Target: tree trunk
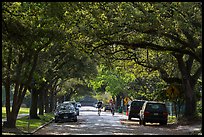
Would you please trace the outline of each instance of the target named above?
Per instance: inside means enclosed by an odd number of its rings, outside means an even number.
[[[11,83],[10,80],[11,62],[11,57],[12,56],[8,56],[7,65],[7,69],[6,76],[7,76],[5,84],[6,100],[6,114],[7,122],[4,123],[3,126],[8,127],[10,124],[10,127],[15,127],[15,123],[12,123],[11,117],[10,106],[10,91],[11,93],[10,88]],[[10,47],[9,50],[9,54],[11,55],[12,53],[12,47]]]
[[[51,103],[51,99],[50,90],[48,93],[50,94],[46,97],[48,97],[48,112],[46,113],[50,113],[51,111],[51,105],[50,101]]]
[[[48,94],[48,90],[46,88],[44,96],[45,103],[44,101],[45,107],[45,113],[48,113],[49,111],[49,103]]]
[[[16,122],[17,116],[12,114],[13,113],[10,113],[7,119],[7,121],[5,121],[4,120],[3,127],[12,128],[16,128]]]
[[[38,92],[34,87],[31,91],[31,101],[30,114],[30,118],[33,119],[39,119],[38,115],[37,114],[37,108],[38,96]]]
[[[16,126],[16,121],[18,113],[20,109],[20,107],[22,103],[24,97],[27,89],[28,88],[24,87],[23,91],[19,91],[19,95],[20,96],[16,97],[16,101],[14,105],[13,103],[12,110],[12,111],[7,114],[7,121],[3,123],[5,124],[3,126],[10,128],[15,128]],[[14,92],[16,92],[15,90]]]
[[[121,102],[120,95],[117,95],[116,98],[116,105],[115,103],[116,109],[119,109],[121,104]]]
[[[40,91],[39,96],[39,102],[38,100],[39,105],[38,103],[39,109],[39,115],[44,115],[44,98],[43,100],[44,95],[44,91]]]
[[[195,116],[196,112],[196,97],[194,93],[194,87],[191,87],[189,80],[184,80],[184,84],[185,98],[185,109],[184,116],[189,119],[193,118]]]
[[[177,105],[175,101],[173,101],[174,110],[176,118],[178,119],[178,116]]]
[[[51,113],[54,109],[54,92],[55,91],[51,90],[50,95],[50,111]]]
[[[185,64],[183,59],[183,55],[179,54],[174,54],[174,55],[176,58],[178,62],[178,66],[181,73],[182,79],[182,83],[185,99],[185,108],[184,117],[185,117],[190,120],[190,119],[194,117],[196,113],[195,114],[196,110],[196,97],[194,91],[195,83],[191,77],[191,70],[189,69],[187,69],[187,65],[190,68],[188,65],[190,64]]]
[[[66,94],[65,97],[65,101],[69,101],[71,97],[70,94]]]

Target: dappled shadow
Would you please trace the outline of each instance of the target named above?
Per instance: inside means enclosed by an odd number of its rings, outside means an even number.
[[[19,129],[17,128],[10,128],[2,127],[2,134],[11,135],[24,135],[25,133]]]
[[[121,124],[126,125],[131,125],[129,126],[133,125],[138,126],[143,126],[145,125],[140,125],[139,120],[140,119],[135,119],[137,118],[129,120],[127,119],[122,119],[120,120]],[[147,122],[146,121],[145,126],[157,127],[161,127],[164,128],[173,127],[171,124],[163,125],[158,124],[160,123],[153,123]]]
[[[126,131],[126,134],[130,134],[125,128],[124,126],[120,124],[120,120],[118,117],[120,116],[111,116],[111,114],[107,113],[109,114],[103,113],[105,114],[100,116],[94,115],[90,115],[91,113],[88,115],[86,115],[80,116],[77,122],[70,122],[58,123],[54,123],[54,122],[50,124],[49,128],[46,128],[45,126],[44,131],[46,131],[41,133],[41,134],[58,135],[93,135],[93,134],[97,135],[101,135],[108,134],[106,135],[119,134],[124,134]]]
[[[65,135],[79,135],[81,134],[86,135],[95,134],[102,135],[106,134],[110,135],[115,134],[123,134],[125,133],[124,129],[125,131],[124,127],[119,124],[111,122],[111,121],[104,122],[102,119],[97,119],[94,124],[92,121],[88,121],[79,119],[78,122],[74,123],[70,123],[69,121],[68,123],[61,125],[63,124],[52,125],[56,128],[57,128],[56,132],[52,133],[49,134],[52,135],[58,135],[56,134]],[[69,130],[68,134],[67,131],[64,131],[64,129],[68,129]],[[126,133],[130,134],[127,130]],[[117,122],[116,120],[115,122]]]
[[[159,123],[148,123],[147,122],[145,126],[139,124],[139,119],[133,118],[129,121],[127,116],[117,113],[113,116],[110,112],[102,112],[100,117],[99,115],[98,117],[97,110],[98,109],[92,108],[92,111],[90,107],[90,110],[86,111],[86,110],[81,111],[80,116],[78,116],[78,121],[76,122],[54,123],[52,123],[37,132],[36,135],[89,135],[178,135],[189,134],[188,130],[186,128],[188,127],[183,127],[175,126],[171,124],[165,125],[159,125]]]

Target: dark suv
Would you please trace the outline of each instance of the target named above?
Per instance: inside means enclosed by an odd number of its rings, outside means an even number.
[[[163,103],[152,101],[146,101],[143,105],[142,109],[140,111],[140,124],[146,125],[145,124],[145,122],[156,123],[160,123],[160,125],[167,125],[168,115],[167,108],[166,110],[166,105]]]
[[[145,101],[143,100],[135,100],[133,101],[132,101],[129,107],[128,120],[131,120],[131,118],[140,118],[139,114],[142,107]]]
[[[70,103],[73,104],[74,107],[76,111],[77,115],[79,115],[79,108],[77,104],[77,102],[73,101],[64,101],[63,104],[65,104],[65,105]]]

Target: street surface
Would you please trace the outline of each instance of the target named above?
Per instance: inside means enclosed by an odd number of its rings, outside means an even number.
[[[80,109],[80,113],[78,117],[78,121],[76,122],[65,122],[55,123],[53,122],[34,133],[34,135],[188,135],[194,130],[199,130],[199,127],[178,126],[173,125],[175,126],[169,124],[165,126],[161,126],[158,124],[153,124],[149,123],[148,122],[146,126],[140,125],[139,126],[139,121],[136,119],[129,121],[125,115],[119,113],[115,113],[113,117],[110,111],[105,111],[107,112],[102,111],[100,116],[98,116],[97,109],[93,107],[87,106],[82,106]]]

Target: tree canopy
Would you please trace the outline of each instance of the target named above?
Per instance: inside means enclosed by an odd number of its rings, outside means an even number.
[[[109,91],[114,95],[123,90],[129,92],[130,95],[135,96],[135,89],[140,90],[151,91],[162,93],[161,89],[174,84],[179,86],[184,98],[186,107],[185,116],[190,117],[195,114],[196,102],[196,94],[197,86],[202,77],[202,31],[201,27],[202,23],[201,2],[54,2],[42,2],[38,3],[32,2],[2,2],[2,84],[5,88],[6,94],[7,119],[11,126],[15,126],[15,122],[20,106],[27,91],[33,89],[47,91],[51,98],[63,89],[70,89],[67,93],[77,89],[80,91],[83,89],[89,90],[89,80],[91,79],[95,89]],[[10,111],[10,92],[11,86],[14,87],[14,95],[12,109]],[[96,80],[92,79],[98,72],[100,72]],[[73,78],[76,83],[71,85]],[[139,86],[132,86],[137,83]],[[99,67],[97,71],[96,66]]]

